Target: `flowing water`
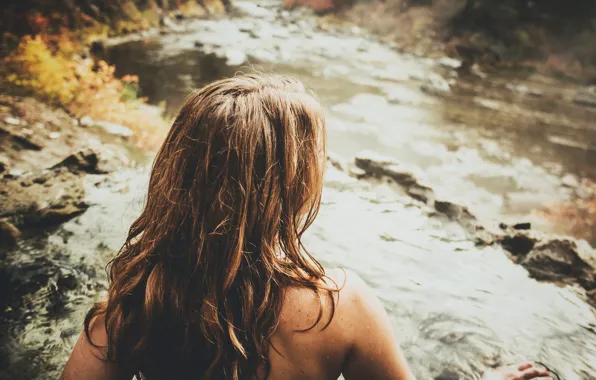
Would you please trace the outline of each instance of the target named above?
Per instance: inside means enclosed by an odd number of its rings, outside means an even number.
[[[574,190],[561,180],[567,173],[579,178],[594,176],[593,162],[596,133],[591,122],[595,113],[568,102],[573,86],[552,88],[546,80],[497,77],[489,81],[463,80],[446,96],[429,95],[428,82],[438,83],[437,75],[453,75],[436,61],[399,53],[356,30],[328,32],[320,30],[308,12],[283,12],[277,3],[268,2],[258,5],[241,3],[247,15],[235,19],[205,20],[188,23],[183,31],[113,46],[109,57],[121,74],[139,74],[142,91],[153,103],[165,102],[168,113],[173,113],[190,90],[214,79],[256,69],[295,76],[316,92],[328,113],[329,150],[347,159],[364,149],[391,156],[420,170],[440,197],[468,205],[473,213],[486,220],[529,220],[546,231],[559,231],[559,227],[532,213],[546,203],[568,199]],[[593,309],[582,300],[580,289],[538,282],[529,278],[525,269],[511,262],[500,247],[477,247],[460,224],[438,215],[433,209],[402,194],[394,184],[357,180],[331,166],[327,173],[321,213],[305,239],[308,247],[328,267],[341,267],[355,271],[371,285],[386,306],[406,356],[419,379],[447,378],[448,374],[458,374],[460,379],[476,379],[486,367],[527,359],[543,361],[567,379],[593,379],[596,372],[596,318]],[[67,299],[52,300],[52,295],[38,293],[2,343],[11,349],[9,378],[54,378],[75,340],[85,310],[105,287],[104,264],[122,244],[126,230],[142,205],[148,169],[124,170],[108,177],[87,177],[88,200],[93,204],[88,211],[47,236],[32,239],[18,249],[15,264],[28,270],[39,267],[72,274],[79,280]],[[541,96],[519,92],[523,85]]]

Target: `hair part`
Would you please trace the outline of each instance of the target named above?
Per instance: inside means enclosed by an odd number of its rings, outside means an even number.
[[[284,288],[295,286],[310,289],[321,299],[321,292],[331,297],[331,316],[323,328],[329,324],[334,312],[333,288],[325,286],[325,270],[302,244],[301,238],[318,213],[325,162],[325,122],[321,106],[299,81],[285,77],[253,74],[221,80],[204,87],[187,97],[154,161],[144,210],[132,225],[125,243],[120,252],[108,265],[110,283],[107,301],[96,303],[85,319],[85,332],[90,340],[90,327],[95,317],[103,315],[108,338],[108,359],[115,361],[126,375],[141,375],[149,379],[171,378],[193,375],[203,379],[224,379],[256,378],[257,368],[267,363],[270,339],[277,326],[282,305]],[[312,329],[323,319],[323,304],[321,300],[318,317]]]

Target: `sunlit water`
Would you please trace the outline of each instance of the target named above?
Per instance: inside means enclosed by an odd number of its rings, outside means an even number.
[[[218,77],[232,75],[239,67],[225,65],[225,51],[245,52],[256,65],[259,55],[262,69],[297,76],[316,92],[328,110],[330,150],[348,158],[361,149],[370,149],[420,168],[441,197],[468,204],[476,214],[489,218],[525,218],[541,199],[558,200],[569,196],[559,181],[562,173],[587,174],[589,155],[582,157],[546,144],[533,125],[513,126],[498,124],[497,116],[482,108],[496,104],[473,99],[489,94],[458,94],[447,100],[429,96],[420,91],[420,80],[437,69],[435,62],[399,54],[367,38],[321,32],[306,24],[281,21],[274,5],[256,18],[195,22],[187,32],[114,47],[112,57],[121,71],[140,74],[142,90],[154,102],[165,100],[172,113],[190,89]],[[544,361],[568,379],[593,379],[596,372],[596,320],[593,309],[581,300],[578,289],[537,282],[529,278],[525,269],[512,263],[499,247],[476,247],[461,226],[436,214],[432,209],[399,193],[394,185],[356,180],[332,168],[328,169],[321,213],[305,239],[308,248],[328,267],[343,267],[357,272],[375,290],[388,311],[405,354],[419,379],[431,379],[450,371],[465,379],[477,378],[486,367],[524,359]],[[141,209],[148,172],[143,168],[87,178],[88,200],[93,204],[88,211],[47,236],[34,238],[9,255],[13,265],[23,268],[24,277],[47,272],[73,273],[78,282],[63,300],[44,287],[28,298],[22,310],[13,311],[18,318],[5,327],[4,343],[10,353],[0,372],[1,378],[56,378],[76,338],[85,311],[107,285],[102,267],[122,244],[128,226]],[[484,126],[453,122],[463,108],[472,120],[482,121],[481,114],[492,118]],[[194,46],[200,40],[206,53]],[[556,133],[571,135],[564,127]]]

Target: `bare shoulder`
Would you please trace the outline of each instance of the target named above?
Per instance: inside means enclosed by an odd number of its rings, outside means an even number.
[[[118,370],[115,364],[107,359],[107,346],[108,340],[105,325],[105,318],[102,316],[97,316],[91,322],[89,328],[89,338],[83,330],[65,366],[61,379],[63,380],[78,379],[105,380],[118,378]]]

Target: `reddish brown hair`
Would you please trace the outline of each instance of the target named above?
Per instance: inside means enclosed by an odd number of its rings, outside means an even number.
[[[269,340],[277,326],[285,288],[295,286],[311,289],[319,296],[322,290],[332,297],[332,290],[324,286],[325,269],[303,248],[301,236],[314,220],[319,208],[325,159],[324,122],[322,108],[301,83],[293,79],[275,76],[247,75],[219,81],[206,86],[188,97],[156,157],[151,174],[146,205],[141,215],[133,224],[123,249],[109,264],[110,287],[107,301],[96,304],[87,315],[85,329],[89,340],[91,323],[99,316],[104,317],[108,338],[108,359],[117,362],[124,376],[142,375],[149,379],[175,378],[224,379],[255,378],[258,366],[267,364]],[[322,315],[322,304],[316,326]]]

